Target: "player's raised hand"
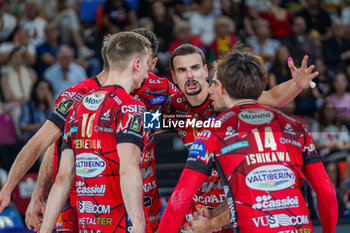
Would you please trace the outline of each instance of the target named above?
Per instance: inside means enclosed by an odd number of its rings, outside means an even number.
[[[30,230],[33,228],[31,227],[35,227],[42,223],[41,217],[44,216],[45,210],[45,205],[43,201],[38,198],[36,198],[32,197],[25,214],[25,221],[28,228]]]
[[[6,192],[5,190],[1,190],[0,193],[0,213],[9,205],[11,198],[11,193]]]
[[[304,57],[300,68],[296,68],[294,64],[293,60],[290,56],[288,59],[288,66],[291,72],[293,79],[298,86],[303,89],[306,89],[310,87],[310,83],[311,83],[313,79],[319,75],[319,72],[312,72],[315,67],[314,65],[308,66],[310,67],[307,66],[308,56],[304,56]]]

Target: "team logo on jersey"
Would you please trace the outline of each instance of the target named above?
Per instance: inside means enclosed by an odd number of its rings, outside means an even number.
[[[189,156],[197,156],[204,157],[205,155],[206,150],[206,146],[205,146],[204,142],[200,141],[196,141],[192,144],[189,154]]]
[[[76,156],[76,174],[81,177],[88,178],[96,177],[97,176],[101,174],[106,168],[106,163],[103,159],[96,155],[91,153],[81,153]]]
[[[221,153],[224,154],[225,154],[232,151],[242,148],[247,147],[249,147],[249,142],[247,141],[240,141],[242,142],[238,142],[225,147],[221,149]]]
[[[67,140],[69,136],[71,136],[72,133],[76,133],[78,131],[78,127],[75,126],[75,127],[70,128],[68,132],[66,133],[64,133],[63,139],[66,140]]]
[[[148,79],[149,83],[152,84],[162,84],[163,82],[161,80],[157,79],[158,80],[152,79]]]
[[[85,108],[92,111],[96,111],[104,99],[105,97],[105,93],[107,92],[96,92],[84,97],[83,102],[83,104]]]
[[[285,189],[290,187],[295,184],[295,174],[288,168],[282,165],[266,165],[254,169],[247,175],[245,181],[248,187],[256,190],[269,191],[277,191]]]
[[[138,131],[138,133],[141,129],[142,121],[142,116],[139,114],[133,114],[133,118],[130,125],[130,129],[135,130],[133,131]]]
[[[160,114],[158,109],[156,112],[144,112],[144,128],[147,129],[160,129],[161,127],[161,112]]]
[[[256,202],[251,206],[255,209],[265,211],[281,209],[294,208],[300,207],[299,206],[298,196],[294,196],[294,198],[289,196],[283,199],[272,199],[272,196],[268,195],[265,195],[261,196],[257,196],[256,198]]]
[[[245,109],[245,110],[239,113],[238,115],[239,119],[249,124],[256,125],[261,125],[266,123],[271,122],[274,117],[274,114],[271,112],[266,110],[260,109]]]
[[[101,120],[110,121],[110,109],[109,109],[105,112],[104,112],[102,117],[100,118]]]
[[[94,204],[90,201],[78,201],[78,206],[77,206],[80,213],[84,213],[103,214],[110,213],[110,205],[102,205]]]
[[[310,223],[309,219],[307,215],[301,215],[289,216],[285,214],[276,214],[278,215],[259,216],[261,217],[252,218],[252,220],[257,228],[261,227],[262,226],[268,226],[271,228],[276,228],[282,226],[286,227],[289,226],[299,226],[303,225],[308,224]],[[298,232],[302,232],[300,231],[298,230]]]
[[[64,114],[67,113],[70,108],[72,108],[73,104],[74,106],[75,101],[71,99],[67,98],[68,99],[63,99],[61,103],[57,109],[59,109],[57,110]]]
[[[164,96],[156,96],[158,97],[154,97],[150,99],[150,101],[152,105],[156,105],[162,103],[166,100],[166,97]]]
[[[99,185],[95,184],[95,186],[91,186],[91,187],[84,185],[86,184],[82,181],[77,181],[76,184],[76,188],[77,196],[104,196],[105,194],[106,189],[106,185],[104,184]]]
[[[283,132],[286,133],[294,135],[296,135],[296,133],[295,133],[293,128],[292,127],[290,123],[287,123],[285,126],[285,128]]]

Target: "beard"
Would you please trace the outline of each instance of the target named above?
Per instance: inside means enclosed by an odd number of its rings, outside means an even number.
[[[198,95],[202,90],[202,88],[198,81],[194,80],[190,80],[186,81],[186,82],[184,86],[185,93],[190,96]],[[195,89],[191,90],[189,90],[186,88],[188,83],[190,82],[194,82],[199,86]]]

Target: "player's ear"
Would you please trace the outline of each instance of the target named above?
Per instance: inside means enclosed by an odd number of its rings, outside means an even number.
[[[204,64],[205,75],[205,79],[209,78],[208,77],[208,73],[209,75],[207,64]]]
[[[157,57],[153,59],[152,62],[151,66],[151,70],[155,69],[158,59]]]
[[[172,72],[171,70],[172,80],[176,85],[178,83],[177,80],[176,76],[173,70]]]
[[[140,58],[135,58],[133,61],[133,70],[138,71],[140,70],[141,62]]]
[[[222,96],[223,95],[227,94],[227,92],[223,85],[221,83],[219,84],[220,86]]]

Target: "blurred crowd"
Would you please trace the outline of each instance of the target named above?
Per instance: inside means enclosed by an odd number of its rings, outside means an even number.
[[[305,90],[290,103],[281,110],[296,118],[308,127],[314,139],[316,147],[324,161],[326,169],[337,191],[340,217],[344,214],[350,218],[350,142],[349,138],[350,120],[350,0],[0,0],[0,166],[5,170],[9,169],[19,149],[41,127],[53,108],[55,99],[61,91],[101,71],[101,42],[104,35],[141,27],[151,30],[157,35],[159,43],[158,62],[155,72],[158,76],[172,77],[168,66],[170,54],[181,44],[188,43],[201,47],[206,56],[206,61],[212,75],[216,60],[229,51],[237,43],[245,44],[252,52],[262,57],[269,74],[267,90],[292,78],[286,61],[290,56],[300,66],[304,54],[309,56],[308,62],[315,65],[320,74],[316,80],[317,88]],[[34,166],[33,170],[37,172],[38,166]],[[311,201],[314,196],[310,190]]]

